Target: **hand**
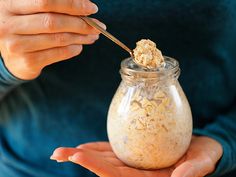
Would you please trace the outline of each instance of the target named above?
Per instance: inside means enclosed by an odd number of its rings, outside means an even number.
[[[206,137],[197,137],[193,136],[189,149],[185,155],[180,159],[178,163],[168,168],[157,170],[147,171],[149,170],[142,170],[133,168],[126,165],[118,159],[112,151],[111,147],[109,143],[105,142],[90,143],[81,145],[76,148],[60,148],[56,149],[50,159],[56,160],[59,162],[63,162],[70,161],[74,163],[78,164],[88,169],[96,174],[101,177],[202,177],[214,171],[215,165],[222,155],[222,148],[220,144],[214,140],[210,138]]]
[[[98,9],[96,5],[88,0],[10,0],[0,1],[0,50],[6,66],[10,72],[18,78],[28,80],[33,79],[39,75],[42,69],[46,66],[56,62],[71,58],[81,53],[83,44],[93,44],[98,38],[99,32],[85,23],[84,21],[79,18],[79,14],[85,16],[96,13]],[[105,25],[94,19],[98,23],[105,28]]]

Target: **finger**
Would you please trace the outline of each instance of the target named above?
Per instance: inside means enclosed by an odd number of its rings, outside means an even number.
[[[8,0],[7,2],[6,0],[8,10],[13,13],[18,14],[30,14],[42,12],[54,12],[67,14],[74,15],[88,15],[96,13],[98,11],[98,7],[95,4],[88,0],[26,0]]]
[[[60,162],[64,161],[68,161],[68,157],[71,156],[72,156],[79,151],[77,150],[79,149],[73,148],[69,148],[59,147],[61,148],[57,148],[56,151],[55,149],[51,157],[50,158],[50,159],[59,161]]]
[[[75,56],[80,54],[82,50],[82,45],[68,45],[70,46],[54,48],[36,52],[25,54],[28,56],[25,58],[31,59],[32,62],[34,62],[34,64],[42,68],[39,69],[41,69],[44,67],[48,65],[50,65],[57,62],[69,59]]]
[[[67,161],[69,156],[71,156],[76,153],[80,151],[79,150],[78,148],[71,148],[61,147],[59,148],[58,148],[54,151],[52,156],[50,157],[52,160],[63,161]],[[119,161],[114,153],[110,151],[104,151],[97,153],[99,151],[96,151],[92,149],[88,149],[91,153],[95,153],[105,158],[112,159],[117,159],[115,160]]]
[[[41,13],[39,14],[30,15],[22,16],[16,16],[11,19],[9,23],[9,29],[12,33],[17,34],[32,34],[53,33],[57,33],[66,32],[84,34],[99,34],[100,32],[94,28],[89,25],[80,18],[75,16],[71,16],[62,14],[44,13]],[[104,28],[106,28],[106,26],[102,23],[95,19],[93,19],[97,24]]]
[[[88,169],[93,172],[99,176],[106,177],[116,177],[118,173],[117,169],[110,163],[105,160],[100,155],[96,155],[96,153],[92,153],[91,151],[83,149],[79,149],[79,152],[70,157],[69,158],[70,161],[74,163],[78,164]]]
[[[211,159],[204,158],[206,159],[202,159],[196,160],[198,159],[192,160],[190,160],[183,163],[174,170],[171,176],[172,177],[201,177],[206,175],[210,173],[214,170],[214,166],[213,166],[211,161],[209,160]]]
[[[185,162],[175,169],[172,174],[171,177],[197,177],[198,173],[197,171],[197,174],[194,174],[195,170],[196,172],[195,168],[196,168],[191,162],[187,161],[188,162]]]
[[[172,171],[173,170],[168,168],[166,169],[161,169],[153,171],[149,170],[143,170],[143,172],[142,176],[139,177],[147,176],[160,177],[170,177]]]
[[[113,153],[115,152],[109,151],[100,151],[101,155],[105,156],[103,157],[108,157],[117,158],[117,156]]]
[[[121,167],[126,166],[123,162],[116,158],[108,157],[105,159],[110,163],[117,167]]]
[[[70,45],[75,44],[81,45],[94,43],[99,37],[98,35],[81,35],[73,33],[56,33],[54,34],[49,34],[29,35],[16,35],[9,39],[7,43],[8,49],[13,52],[23,53],[28,52],[34,52],[57,47],[61,47]]]
[[[88,149],[99,151],[112,151],[111,145],[107,142],[91,142],[93,143],[88,143],[77,146],[77,148]]]

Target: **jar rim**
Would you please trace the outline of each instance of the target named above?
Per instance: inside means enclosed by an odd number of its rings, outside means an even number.
[[[175,59],[171,57],[165,56],[164,55],[165,63],[164,67],[159,68],[154,70],[148,70],[141,67],[136,64],[131,57],[129,58],[124,59],[121,63],[121,68],[120,72],[121,74],[131,76],[138,75],[142,77],[142,76],[146,78],[154,78],[168,76],[173,76],[178,77],[180,73],[179,62]]]

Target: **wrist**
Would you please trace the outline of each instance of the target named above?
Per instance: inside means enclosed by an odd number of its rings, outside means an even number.
[[[22,62],[22,60],[12,59],[7,60],[3,57],[5,56],[1,56],[1,57],[2,66],[7,74],[11,76],[14,80],[23,81],[28,81],[32,80],[36,78],[40,75],[40,71],[35,70],[37,69],[32,68],[32,64],[27,63],[27,60],[26,62]]]
[[[13,75],[8,69],[5,64],[3,59],[2,58],[0,54],[0,82],[5,82],[3,83],[8,85],[14,84],[12,85],[25,82],[25,80],[19,78]]]

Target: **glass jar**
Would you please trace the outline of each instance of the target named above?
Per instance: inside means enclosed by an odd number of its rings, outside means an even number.
[[[178,78],[180,74],[179,63],[174,59],[169,57],[165,57],[165,65],[163,68],[156,71],[146,71],[136,65],[131,58],[124,60],[121,64],[121,68],[120,72],[122,77],[122,81],[111,103],[108,114],[107,128],[109,140],[113,150],[119,159],[129,166],[142,169],[158,169],[168,167],[177,162],[184,154],[188,148],[191,140],[192,132],[192,116],[189,104],[185,95],[178,81]]]

